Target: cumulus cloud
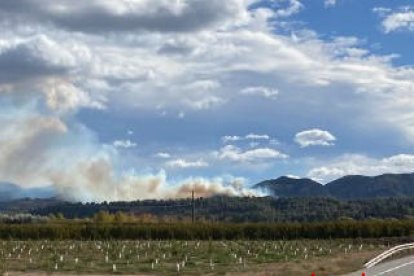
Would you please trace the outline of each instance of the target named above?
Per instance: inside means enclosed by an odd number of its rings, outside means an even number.
[[[45,0],[40,6],[35,0],[6,0],[0,2],[0,11],[4,16],[21,18],[38,22],[51,23],[63,28],[83,32],[92,32],[135,31],[184,32],[189,32],[223,24],[230,20],[235,21],[243,21],[247,15],[245,9],[245,0],[212,1],[194,0],[172,1],[167,0],[153,1],[148,0],[130,1],[126,0],[112,1],[92,0],[75,5],[69,0],[57,1]]]
[[[288,17],[298,13],[304,8],[303,4],[298,0],[271,0],[269,4],[269,6],[275,10],[275,12],[274,16],[277,17]]]
[[[324,130],[318,129],[309,129],[311,130],[307,130],[297,133],[295,136],[295,142],[299,144],[301,147],[318,146],[333,146],[335,141],[336,141],[336,137],[329,132]]]
[[[0,40],[0,70],[3,72],[0,77],[0,92],[2,92],[2,85],[7,88],[3,92],[8,92],[25,91],[23,93],[35,95],[43,95],[47,105],[52,110],[64,112],[81,107],[104,108],[104,100],[95,99],[88,93],[81,88],[75,85],[71,78],[71,73],[79,63],[82,54],[76,49],[70,51],[45,35],[36,35],[27,38],[11,40]]]
[[[166,162],[166,164],[167,166],[173,168],[180,168],[184,169],[191,168],[202,168],[207,167],[210,165],[208,163],[202,160],[192,161],[188,161],[184,159],[175,159],[177,160],[173,160]]]
[[[125,117],[146,118],[150,121],[160,113],[176,117],[181,111],[193,123],[179,134],[184,136],[189,127],[210,125],[215,118],[222,118],[222,129],[232,126],[245,126],[251,116],[246,116],[246,106],[256,114],[255,119],[263,125],[277,120],[276,111],[309,110],[309,115],[320,115],[321,109],[330,118],[345,118],[350,114],[370,128],[376,125],[387,126],[400,130],[409,138],[414,137],[414,105],[412,99],[414,71],[411,66],[398,67],[393,64],[393,56],[378,56],[361,47],[360,41],[353,37],[322,38],[310,30],[295,30],[295,35],[285,35],[274,31],[283,25],[283,21],[304,7],[298,0],[270,1],[272,5],[261,6],[259,1],[244,0],[214,1],[195,0],[173,1],[126,1],[85,1],[74,6],[72,1],[42,1],[42,5],[33,0],[0,0],[0,70],[0,102],[3,113],[11,116],[1,117],[2,134],[0,178],[25,185],[54,183],[75,198],[71,191],[81,189],[86,199],[122,199],[130,188],[143,187],[139,192],[143,198],[151,196],[152,188],[169,184],[162,175],[131,174],[121,168],[142,167],[134,163],[125,164],[113,147],[105,148],[98,139],[101,133],[95,133],[85,125],[83,108],[108,108],[107,117],[121,110]],[[216,154],[224,160],[248,162],[288,158],[285,154],[268,147],[245,150],[229,145]],[[290,90],[279,97],[284,102],[271,108],[255,103],[256,97],[241,97],[240,89],[259,82],[264,84],[263,89],[249,90],[261,96],[277,96],[273,87]],[[331,144],[335,142],[324,133],[307,139],[304,145]],[[247,135],[224,138],[225,143],[242,140],[269,140],[267,135]],[[330,108],[340,96],[352,103],[352,113],[341,104],[334,109]],[[175,165],[185,167],[192,163],[202,164],[205,160],[194,161],[182,160]],[[120,194],[112,196],[117,188]],[[166,124],[171,123],[165,115]]]
[[[311,169],[308,173],[308,177],[323,182],[328,182],[337,178],[348,175],[364,175],[373,176],[388,173],[412,173],[414,166],[414,155],[408,154],[400,154],[380,159],[371,158],[363,155],[353,154],[346,154],[334,160],[329,161],[329,164]]]
[[[30,16],[21,12],[18,5],[11,1],[2,2],[5,18],[10,19],[11,15],[31,18],[46,27],[39,27],[49,40],[58,42],[59,47],[73,57],[74,63],[64,64],[64,76],[59,75],[59,81],[67,84],[58,96],[51,94],[51,99],[68,95],[68,104],[61,108],[68,110],[85,106],[103,108],[109,105],[123,105],[132,109],[154,110],[158,106],[186,111],[188,108],[199,112],[230,104],[241,89],[224,80],[229,78],[242,79],[244,71],[252,71],[266,79],[269,86],[277,86],[280,80],[298,90],[340,85],[357,92],[354,98],[359,99],[362,92],[370,94],[372,106],[381,106],[384,116],[376,117],[404,130],[410,136],[414,131],[414,125],[406,123],[406,111],[403,116],[400,110],[409,110],[411,106],[409,102],[412,71],[408,68],[394,68],[390,63],[390,57],[373,56],[359,46],[356,38],[340,38],[331,42],[321,40],[310,32],[296,33],[295,39],[274,33],[269,28],[269,20],[288,13],[279,3],[284,3],[289,7],[300,7],[300,1],[276,1],[274,7],[247,8],[258,2],[235,0],[225,4],[240,9],[240,18],[244,18],[241,23],[231,15],[227,24],[212,25],[203,31],[194,33],[190,36],[174,32],[139,32],[131,34],[118,33],[103,39],[98,31],[93,35],[85,34],[68,37],[67,29],[60,25],[55,26],[59,31],[51,29],[43,20],[54,22],[53,13],[57,11],[73,15],[74,9],[83,11],[75,14],[90,20],[89,13],[99,6],[105,12],[112,5],[122,7],[110,9],[109,13],[117,13],[121,21],[128,9],[125,1],[112,2],[93,1],[74,7],[64,0],[60,5],[48,0],[43,7],[35,7]],[[161,13],[165,6],[179,4],[169,1],[158,1],[153,6],[145,1],[140,3],[149,15],[158,4]],[[215,2],[190,1],[185,9],[197,9],[198,2],[219,10]],[[275,96],[275,91],[262,89],[260,93],[266,96]],[[42,20],[37,18],[38,10],[48,10],[48,14],[42,14]],[[35,3],[31,0],[20,0],[29,6]],[[258,16],[259,10],[266,10],[266,15]],[[178,51],[164,51],[167,47]],[[12,33],[13,39],[22,39]],[[399,100],[390,102],[390,96]],[[20,77],[16,72],[13,77]],[[14,33],[22,35],[22,31]]]
[[[410,31],[414,31],[414,8],[409,6],[405,6],[394,10],[380,7],[374,8],[374,12],[378,14],[383,18],[382,22],[382,26],[385,32],[385,33],[389,33],[397,31],[404,31],[402,30]]]
[[[64,113],[73,110],[86,107],[96,109],[105,109],[106,99],[93,99],[88,93],[76,86],[71,82],[66,81],[65,79],[53,78],[48,78],[41,83],[40,86],[45,98],[46,98],[46,102],[49,108],[55,111],[62,112]]]
[[[0,42],[0,70],[3,72],[0,77],[0,83],[21,81],[23,80],[36,78],[42,76],[48,76],[59,75],[68,71],[75,65],[74,57],[69,52],[62,48],[56,43],[43,35],[41,35],[18,41],[14,41],[4,40]]]
[[[260,162],[279,159],[285,159],[289,156],[274,149],[268,148],[258,148],[245,151],[235,146],[231,145],[227,145],[220,150],[218,154],[218,158],[223,160],[227,160],[237,162]]]
[[[137,144],[136,143],[131,141],[132,140],[126,139],[128,140],[116,140],[113,142],[113,146],[117,148],[126,148],[124,149],[133,148],[137,146]]]
[[[8,40],[0,40],[0,70],[3,72],[0,77],[0,92],[7,92],[18,93],[15,91],[31,91],[32,96],[41,95],[45,98],[47,105],[54,110],[64,110],[71,109],[76,106],[82,106],[93,105],[92,101],[86,93],[64,79],[76,63],[73,55],[45,36],[41,35],[24,39],[12,41]]]
[[[280,92],[276,89],[267,87],[260,86],[256,86],[258,87],[248,87],[243,89],[240,93],[244,95],[251,95],[260,96],[266,98],[272,99],[276,99],[276,98],[279,93]]]

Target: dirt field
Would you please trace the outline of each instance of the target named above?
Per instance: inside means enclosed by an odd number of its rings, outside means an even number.
[[[342,275],[357,270],[369,259],[380,253],[380,251],[371,251],[369,252],[361,252],[352,254],[335,256],[333,257],[319,258],[315,258],[309,261],[303,261],[280,263],[262,265],[262,266],[255,267],[253,271],[227,273],[224,275],[233,276],[237,276],[239,275],[246,276],[250,275],[255,276],[281,276],[279,275],[288,276],[309,276],[313,272],[315,272],[317,276],[329,276]],[[65,276],[72,276],[76,274],[58,273],[53,273],[53,274],[42,272],[9,272],[6,276],[44,276],[48,275]],[[164,275],[159,273],[151,274],[141,274],[129,275],[123,275],[126,276],[162,275]],[[111,274],[88,274],[88,276],[108,276]],[[170,273],[166,275],[177,275],[177,273]],[[182,275],[198,275],[196,274],[179,274]],[[210,276],[217,275],[213,273],[209,273]],[[116,276],[120,274],[112,274]],[[222,275],[224,274],[220,273],[218,274]]]
[[[377,251],[375,252],[362,252],[349,255],[345,255],[323,258],[316,258],[310,261],[293,262],[272,264],[266,265],[256,271],[254,271],[243,273],[229,273],[226,275],[232,276],[241,275],[245,276],[249,275],[260,276],[281,276],[279,275],[288,276],[309,276],[313,272],[315,272],[317,276],[337,276],[349,273],[360,269],[365,262],[382,252]]]

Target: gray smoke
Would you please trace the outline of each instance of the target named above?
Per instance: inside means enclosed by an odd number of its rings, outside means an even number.
[[[65,199],[75,201],[111,201],[162,198],[182,198],[189,197],[193,188],[197,195],[205,197],[220,194],[233,196],[254,195],[254,192],[244,188],[244,180],[235,178],[216,178],[212,179],[200,178],[190,178],[179,181],[168,180],[166,173],[162,171],[156,174],[140,174],[128,172],[117,172],[114,154],[115,148],[99,146],[94,137],[87,129],[77,126],[69,125],[57,117],[28,113],[22,116],[0,115],[0,123],[3,127],[0,139],[0,180],[15,183],[27,188],[42,185],[53,185],[59,196]]]

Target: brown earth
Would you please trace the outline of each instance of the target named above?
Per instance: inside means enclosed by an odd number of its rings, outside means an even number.
[[[240,275],[245,276],[249,275],[258,276],[310,276],[312,272],[315,272],[316,276],[338,276],[361,269],[364,263],[381,253],[380,251],[373,251],[369,252],[363,252],[350,255],[343,255],[326,258],[317,258],[307,261],[283,263],[278,263],[270,264],[260,267],[258,267],[253,271],[242,273],[227,273],[228,276],[238,276]]]

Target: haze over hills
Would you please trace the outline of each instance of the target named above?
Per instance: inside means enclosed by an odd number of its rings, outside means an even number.
[[[269,195],[282,198],[297,197],[301,197],[324,198],[328,197],[343,200],[366,199],[384,197],[414,197],[414,173],[412,174],[385,174],[372,177],[368,176],[354,175],[346,176],[333,181],[325,185],[311,179],[303,178],[293,178],[285,176],[270,180],[266,180],[253,186],[253,189],[265,191]],[[38,188],[24,188],[14,184],[5,182],[0,182],[0,202],[12,201],[25,198],[40,199],[56,198],[57,194],[53,186],[49,186]]]
[[[48,186],[39,188],[23,188],[15,184],[4,182],[0,182],[0,200],[2,202],[25,198],[37,198],[42,199],[56,197],[56,192],[52,186]]]
[[[310,179],[296,179],[283,176],[277,179],[263,181],[255,185],[253,188],[265,190],[273,196],[280,197],[332,197],[338,199],[363,199],[383,197],[409,197],[414,196],[414,174],[385,174],[372,177],[367,176],[353,175],[343,177],[328,183],[324,185]]]
[[[265,190],[272,196],[258,197],[236,197],[220,195],[208,198],[197,198],[195,202],[197,218],[208,221],[249,222],[300,221],[324,221],[345,218],[360,220],[371,218],[388,219],[414,218],[414,174],[387,174],[373,177],[356,175],[343,177],[324,185],[310,179],[297,179],[284,176],[277,179],[264,181],[254,186],[253,188]],[[120,212],[125,212],[144,217],[149,215],[153,219],[157,220],[174,219],[191,219],[191,199],[140,200],[129,202],[108,202],[96,203],[66,202],[56,196],[50,187],[38,189],[25,189],[9,183],[0,183],[0,212],[15,214],[22,213],[45,216],[62,214],[67,218],[91,218],[101,211],[113,213]]]

